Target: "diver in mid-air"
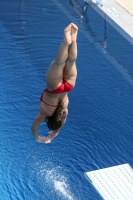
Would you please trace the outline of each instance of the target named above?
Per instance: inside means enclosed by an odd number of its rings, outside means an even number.
[[[65,28],[64,33],[64,38],[60,47],[58,51],[57,55],[55,59],[51,64],[48,69],[46,77],[46,81],[47,87],[42,94],[40,98],[40,105],[39,112],[34,121],[32,125],[32,131],[33,135],[38,142],[43,143],[50,143],[53,138],[57,135],[64,124],[65,124],[68,113],[68,105],[69,101],[68,96],[68,92],[69,92],[74,88],[76,80],[77,74],[76,63],[75,63],[77,56],[77,45],[76,38],[77,40],[78,27],[73,23],[71,23]],[[50,131],[49,134],[46,138],[44,137],[39,136],[38,132],[39,128],[39,125],[44,121],[45,121]]]

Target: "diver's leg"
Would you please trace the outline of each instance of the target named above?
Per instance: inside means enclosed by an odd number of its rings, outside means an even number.
[[[74,24],[72,24],[71,31],[71,36],[72,42],[69,48],[68,53],[68,57],[64,68],[64,72],[63,75],[64,79],[72,85],[74,86],[75,84],[76,79],[77,75],[76,63],[75,62],[77,58],[77,45],[76,38],[77,40],[78,27]]]
[[[62,43],[58,51],[56,58],[51,64],[48,70],[46,78],[47,85],[48,89],[53,90],[57,88],[58,88],[58,87],[62,81],[63,77],[63,72],[66,60],[67,60],[68,56],[68,47],[71,43],[72,42],[71,39],[71,23],[69,26],[65,28],[64,33],[64,38]]]

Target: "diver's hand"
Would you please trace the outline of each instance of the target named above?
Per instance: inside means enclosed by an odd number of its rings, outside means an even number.
[[[51,132],[50,130],[48,137],[46,138],[39,136],[36,138],[37,141],[41,143],[46,143],[44,144],[50,143],[52,139],[56,137],[58,134],[59,130],[52,130]]]
[[[60,130],[51,130],[49,133],[48,137],[46,138],[49,139],[50,141],[58,135],[59,131]]]
[[[51,142],[52,141],[48,138],[46,138],[39,136],[38,137],[36,140],[40,143],[45,143],[46,144]]]

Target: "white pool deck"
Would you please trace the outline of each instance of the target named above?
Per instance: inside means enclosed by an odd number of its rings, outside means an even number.
[[[132,200],[133,198],[133,170],[131,166],[127,163],[125,164],[124,164],[107,168],[97,170],[89,172],[86,172],[85,174],[89,181],[94,187],[104,200]]]
[[[129,3],[131,2],[131,8],[128,13],[126,6],[124,9],[124,5],[120,5],[120,1],[122,1],[123,0],[103,0],[101,1],[103,5],[104,6],[99,6],[96,4],[96,0],[92,0],[91,4],[90,1],[91,0],[83,0],[89,3],[97,12],[105,18],[105,13],[106,15],[106,20],[119,32],[133,45],[133,15],[129,13],[132,13],[133,5],[132,7],[132,2],[133,0],[127,0],[127,3]],[[130,7],[129,4],[128,7]],[[117,2],[119,1],[119,3]]]

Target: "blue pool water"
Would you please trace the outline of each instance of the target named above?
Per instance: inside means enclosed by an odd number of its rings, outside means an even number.
[[[83,1],[65,1],[61,0],[37,1],[22,0],[4,1],[0,0],[0,104],[0,181],[0,200],[100,200],[100,197],[92,186],[84,176],[84,172],[103,168],[121,164],[128,163],[133,167],[133,76],[133,46],[129,43],[104,19]],[[37,143],[32,136],[30,128],[33,120],[38,112],[39,102],[39,98],[45,86],[45,77],[47,69],[50,63],[55,57],[57,51],[63,37],[63,29],[72,21],[79,26],[78,45],[78,57],[77,61],[78,75],[75,89],[69,95],[70,100],[69,107],[69,116],[65,125],[57,138],[47,145]],[[40,134],[46,136],[48,131],[44,123],[40,128]]]

